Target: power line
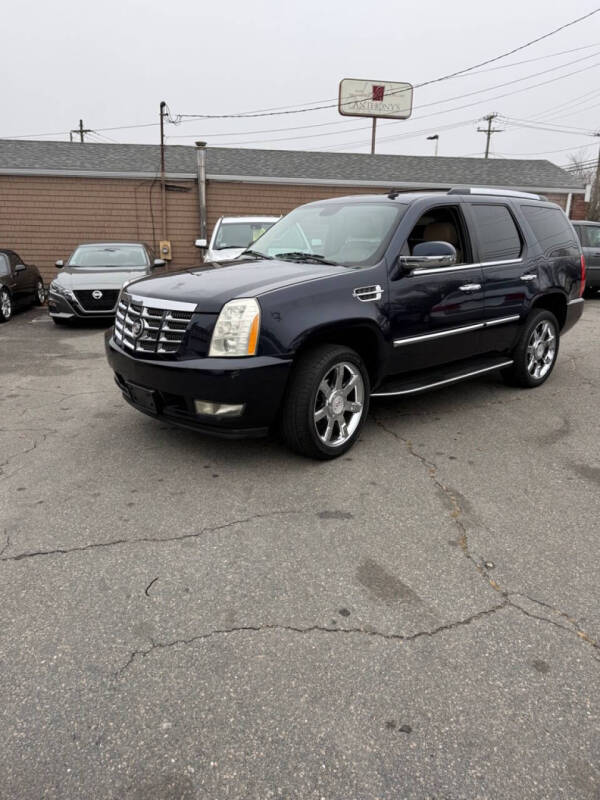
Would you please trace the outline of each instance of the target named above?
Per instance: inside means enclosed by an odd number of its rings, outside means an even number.
[[[554,67],[481,89],[451,97],[415,106],[415,110],[426,108],[480,94],[527,80],[536,77],[597,56],[598,52],[573,60]],[[348,120],[313,124],[302,126],[288,127],[229,133],[210,133],[211,138],[226,136],[235,136],[250,135],[262,133],[283,132],[313,128],[347,124]],[[320,134],[315,134],[308,136],[288,137],[292,139],[309,138],[320,135],[335,135],[337,131]],[[191,138],[196,137],[200,134],[181,134],[168,137],[172,139],[179,138]],[[398,124],[397,120],[386,124]],[[347,130],[359,130],[359,127]]]
[[[595,15],[600,11],[600,6],[582,16],[570,21],[551,31],[499,55],[462,69],[430,80],[415,84],[412,88],[420,88],[454,78],[500,60],[516,53],[552,36],[561,31]],[[240,112],[233,114],[210,115],[202,114],[179,114],[178,118],[215,119],[220,119],[246,117],[271,116],[300,113],[327,108],[337,107],[337,103],[330,105],[315,106],[290,110],[261,110],[253,112]],[[330,98],[329,100],[316,102],[328,103],[336,98]]]
[[[494,57],[445,75],[416,84],[413,88],[420,88],[474,72],[479,69],[523,50],[591,17],[600,11],[600,6],[591,11],[521,45]],[[217,115],[178,115],[178,120],[191,119],[219,119],[284,115],[282,114],[302,113],[334,107],[338,104],[304,107],[278,107],[287,110],[269,109],[252,112],[241,112],[233,114]],[[97,129],[98,132],[133,129],[145,127],[154,127],[159,123],[144,123],[135,125],[114,126]],[[46,136],[63,135],[65,131],[51,133],[22,135],[2,138],[34,138]],[[319,103],[330,103],[326,101],[313,101]]]

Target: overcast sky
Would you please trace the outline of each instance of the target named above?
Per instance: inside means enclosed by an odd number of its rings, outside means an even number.
[[[99,131],[88,140],[157,143],[159,102],[166,99],[172,114],[226,114],[335,100],[340,78],[348,77],[417,83],[458,70],[511,49],[596,8],[597,1],[550,3],[546,0],[508,0],[494,4],[477,0],[394,2],[390,0],[195,0],[82,0],[11,0],[3,6],[3,35],[0,51],[2,102],[0,137],[37,135],[41,138],[64,140],[82,117],[86,127]],[[499,157],[543,157],[563,165],[571,152],[593,159],[598,141],[585,134],[600,128],[600,13],[478,73],[415,90],[413,117],[407,121],[378,122],[378,153],[433,154],[433,144],[426,135],[440,134],[440,156],[481,155],[485,137],[476,131],[478,118],[492,111],[554,130],[527,129],[503,120],[495,124],[504,130],[492,138],[492,152]],[[369,152],[370,120],[340,116],[335,107],[319,111],[241,120],[186,121],[167,126],[168,144],[186,144],[202,138],[210,145]],[[101,129],[149,123],[148,127],[114,130]],[[511,85],[489,88],[520,79]]]

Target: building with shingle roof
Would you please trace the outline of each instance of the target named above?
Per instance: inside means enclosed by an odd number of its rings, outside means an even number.
[[[166,231],[162,229],[162,198],[160,182],[160,149],[158,145],[78,142],[0,140],[0,246],[14,248],[25,259],[38,264],[47,278],[53,274],[53,261],[65,257],[80,241],[143,240],[158,249],[160,240],[170,240],[174,267],[200,263],[201,253],[193,246],[201,230],[196,146],[166,145]],[[303,203],[327,197],[387,191],[391,188],[409,190],[478,186],[541,192],[562,205],[575,218],[585,217],[584,188],[571,174],[545,159],[495,159],[299,151],[206,147],[206,217],[208,234],[221,215],[282,214]]]

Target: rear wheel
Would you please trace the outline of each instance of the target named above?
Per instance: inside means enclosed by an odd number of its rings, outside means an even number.
[[[13,305],[11,296],[7,288],[2,288],[0,291],[0,323],[7,322],[12,317],[13,311]]]
[[[335,458],[348,451],[358,438],[368,412],[370,389],[369,377],[363,361],[355,351],[341,345],[321,345],[301,356],[293,371],[283,404],[281,427],[282,438],[291,449],[305,456],[323,460]]]
[[[509,384],[527,388],[531,388],[541,385],[549,376],[554,368],[559,348],[559,328],[556,316],[546,309],[541,309],[530,314],[513,353],[514,365],[502,371],[503,379]]]

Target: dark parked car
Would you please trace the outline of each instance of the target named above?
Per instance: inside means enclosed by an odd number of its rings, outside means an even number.
[[[33,304],[42,305],[45,298],[45,291],[43,281],[37,266],[25,264],[17,253],[8,249],[0,249],[0,323],[8,321],[12,316],[16,307]]]
[[[578,221],[573,223],[575,229],[582,245],[586,266],[586,288],[590,295],[597,293],[600,288],[600,223],[589,221]]]
[[[358,438],[372,397],[407,396],[500,369],[507,382],[526,387],[540,386],[552,372],[561,336],[575,324],[583,310],[584,269],[580,244],[562,209],[537,195],[489,189],[458,189],[443,193],[419,193],[337,198],[301,206],[278,222],[239,260],[134,282],[121,293],[113,335],[107,335],[107,356],[126,400],[141,411],[190,428],[227,437],[261,435],[277,424],[290,448],[315,458],[333,458],[347,451]]]
[[[149,275],[152,270],[166,265],[163,259],[153,259],[149,248],[141,243],[89,243],[78,246],[65,264],[62,260],[55,263],[61,272],[49,285],[49,313],[56,325],[80,319],[114,318],[118,295],[124,284],[134,279]]]

